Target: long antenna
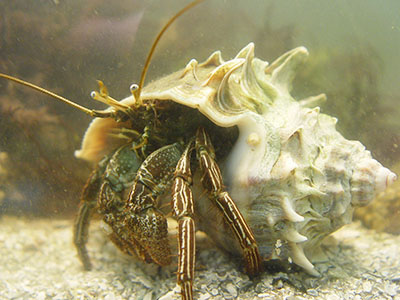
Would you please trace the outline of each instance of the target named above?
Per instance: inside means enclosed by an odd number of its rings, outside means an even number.
[[[27,86],[42,93],[50,96],[66,103],[84,112],[89,115],[93,116],[97,116],[97,113],[94,111],[86,108],[61,96],[54,93],[36,85],[6,74],[0,73],[0,77],[4,78],[8,80],[13,81],[22,85]]]
[[[138,87],[133,92],[134,98],[135,96],[136,101],[139,105],[141,104],[141,100],[140,98],[141,92],[150,63],[151,60],[157,45],[162,36],[174,21],[187,11],[191,9],[191,8],[204,1],[205,0],[195,0],[186,6],[182,9],[167,22],[158,34],[156,38],[153,43],[146,60],[141,75]]]

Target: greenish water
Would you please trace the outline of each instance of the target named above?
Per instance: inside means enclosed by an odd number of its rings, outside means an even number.
[[[400,47],[400,2],[395,0],[382,2],[378,1],[342,1],[279,1],[279,5],[275,5],[276,9],[276,14],[273,19],[273,23],[277,25],[291,22],[295,24],[298,32],[295,39],[297,43],[301,43],[310,47],[340,47],[344,49],[361,48],[364,43],[374,49],[382,61],[384,70],[380,81],[382,89],[393,94],[400,91],[398,71],[400,67],[399,51]]]

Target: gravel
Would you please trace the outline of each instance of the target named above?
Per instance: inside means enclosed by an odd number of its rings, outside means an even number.
[[[88,247],[94,268],[90,273],[83,271],[72,243],[72,220],[30,219],[5,216],[0,221],[0,252],[0,299],[104,299],[108,300],[127,299],[160,300],[179,299],[175,281],[176,265],[161,268],[155,265],[143,263],[123,254],[110,243],[96,220],[92,222]],[[195,298],[203,300],[212,299],[282,299],[289,300],[322,299],[334,300],[345,299],[391,299],[400,300],[400,237],[384,233],[379,233],[363,228],[360,223],[354,223],[344,228],[327,239],[323,246],[325,254],[315,266],[323,275],[318,278],[310,276],[294,268],[289,272],[267,271],[253,281],[241,271],[240,260],[233,259],[215,248],[206,237],[199,235],[195,285]]]

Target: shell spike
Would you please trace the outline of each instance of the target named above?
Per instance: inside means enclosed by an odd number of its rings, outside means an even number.
[[[299,244],[292,242],[288,243],[291,249],[291,257],[294,263],[305,269],[308,273],[314,276],[320,276],[320,274],[315,269],[313,265],[307,258],[304,253],[302,246],[298,245]]]
[[[218,66],[225,62],[224,61],[222,58],[221,53],[222,52],[218,50],[218,51],[213,52],[204,62],[199,65],[199,66],[203,67],[204,66]]]
[[[308,239],[306,236],[302,235],[297,231],[293,228],[289,228],[284,234],[285,239],[290,242],[299,243],[307,241]]]
[[[243,60],[244,58],[244,63],[239,74],[240,78],[236,78],[236,80],[239,84],[241,88],[239,93],[235,96],[238,98],[243,98],[242,106],[252,111],[255,111],[259,113],[262,113],[267,104],[271,103],[270,95],[266,93],[262,86],[261,86],[257,77],[254,69],[255,67],[253,63],[254,61],[254,43],[250,43],[240,51],[233,60]]]
[[[299,104],[300,103],[302,107],[308,108],[312,108],[320,105],[326,102],[327,98],[326,94],[323,93],[318,95],[305,98],[306,99],[299,100]]]
[[[291,88],[291,84],[294,78],[297,67],[303,63],[308,56],[308,50],[304,47],[298,47],[284,54],[277,59],[269,66],[265,70],[265,74],[271,74],[271,82],[289,92]]]
[[[247,61],[249,58],[250,62],[254,57],[254,44],[255,43],[251,42],[249,44],[239,51],[240,52],[236,55],[235,59],[241,58],[245,58]]]
[[[207,86],[212,84],[216,81],[218,83],[222,81],[226,74],[230,74],[244,63],[244,59],[235,59],[226,62],[221,65],[211,72],[207,79],[203,82],[202,86]]]
[[[300,222],[304,221],[304,217],[298,214],[294,209],[291,202],[290,201],[287,197],[284,197],[282,200],[282,207],[285,214],[285,218],[293,222]]]
[[[198,80],[196,73],[196,68],[198,65],[198,64],[197,60],[193,59],[191,59],[184,69],[182,74],[181,77],[182,78],[188,74],[189,73],[191,73],[195,79],[196,80]]]
[[[246,60],[243,66],[242,71],[240,83],[242,86],[244,92],[246,92],[248,98],[254,98],[253,102],[254,101],[260,99],[260,97],[256,97],[259,95],[251,95],[256,92],[260,93],[261,98],[264,91],[260,91],[252,66],[252,62],[254,58],[254,43],[250,43],[240,51],[234,59],[238,59],[242,58]]]

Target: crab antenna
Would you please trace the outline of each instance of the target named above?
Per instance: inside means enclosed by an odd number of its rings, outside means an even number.
[[[0,78],[3,78],[31,88],[40,92],[47,95],[62,101],[67,104],[76,108],[93,117],[102,117],[102,113],[97,111],[86,108],[74,102],[54,93],[38,86],[15,77],[0,73]],[[109,114],[105,113],[104,116],[109,115]]]
[[[156,47],[158,43],[162,36],[174,21],[184,13],[189,10],[193,7],[200,3],[204,1],[205,0],[196,0],[192,2],[191,2],[172,17],[164,26],[158,34],[156,38],[153,43],[146,60],[141,75],[139,84],[137,88],[138,89],[136,89],[132,91],[137,103],[140,105],[141,103],[140,95],[150,63],[152,57]]]

